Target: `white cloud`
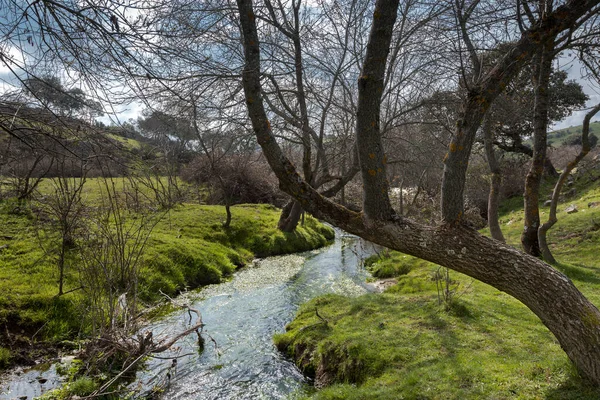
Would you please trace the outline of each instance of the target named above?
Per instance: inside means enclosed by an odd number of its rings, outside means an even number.
[[[558,59],[559,68],[567,70],[569,79],[575,80],[582,85],[584,92],[590,97],[586,105],[587,108],[592,107],[599,103],[600,103],[600,89],[596,83],[584,78],[584,72],[581,63],[572,57],[567,56],[563,56]],[[550,127],[550,130],[556,130],[581,125],[587,110],[581,110],[573,113],[572,115]],[[596,121],[600,120],[600,115],[597,114],[597,116],[591,120]]]

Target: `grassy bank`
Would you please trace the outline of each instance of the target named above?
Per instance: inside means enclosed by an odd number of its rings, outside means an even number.
[[[369,260],[370,268],[381,278],[396,276],[399,283],[382,294],[373,294],[352,298],[331,295],[317,298],[303,305],[285,333],[275,336],[276,345],[295,360],[306,374],[315,378],[316,385],[326,387],[306,396],[321,399],[599,399],[600,392],[581,381],[555,339],[534,314],[513,298],[491,287],[458,273],[450,272],[448,284],[449,299],[445,299],[446,275],[438,266],[395,252],[390,252],[386,258]],[[565,201],[559,208],[558,222],[549,235],[552,250],[561,264],[556,267],[569,276],[583,293],[596,305],[600,305],[600,260],[597,253],[600,242],[600,207],[588,207],[589,203],[600,202],[600,190],[596,185],[578,187],[578,196]],[[515,199],[505,205],[501,219],[508,242],[518,247],[522,226],[522,200]],[[578,205],[579,213],[567,214],[563,210],[570,204]],[[542,209],[542,220],[547,217],[548,207]]]
[[[162,297],[159,291],[172,295],[182,290],[219,282],[230,277],[233,272],[257,257],[308,250],[322,246],[333,239],[333,231],[309,216],[295,233],[283,233],[275,229],[280,211],[269,205],[240,205],[232,207],[232,223],[228,229],[221,226],[225,216],[224,207],[192,204],[183,204],[164,214],[149,236],[140,265],[139,287],[140,299],[148,305]],[[0,339],[0,368],[14,362],[25,361],[21,348],[39,341],[59,342],[67,341],[85,334],[86,328],[81,322],[86,311],[83,291],[78,289],[82,284],[79,273],[80,261],[76,247],[68,250],[64,292],[75,290],[58,298],[58,271],[54,246],[51,242],[56,239],[51,232],[40,233],[40,226],[35,214],[27,211],[15,212],[15,204],[10,202],[0,203]],[[129,212],[128,217],[134,220],[141,217]]]

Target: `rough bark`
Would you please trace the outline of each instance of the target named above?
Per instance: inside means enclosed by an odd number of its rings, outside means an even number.
[[[294,200],[292,200],[286,204],[282,210],[278,224],[278,229],[284,232],[293,232],[296,228],[300,220],[303,210],[299,202]]]
[[[534,312],[556,337],[581,374],[600,385],[600,311],[584,297],[567,277],[541,261],[500,242],[483,236],[477,232],[456,223],[456,215],[452,215],[453,210],[462,212],[462,200],[454,197],[455,203],[445,203],[446,224],[435,227],[422,226],[400,217],[372,219],[338,205],[322,196],[300,177],[292,164],[284,155],[275,140],[263,106],[260,82],[260,56],[257,29],[251,0],[237,0],[246,62],[242,76],[248,111],[255,134],[271,167],[280,181],[280,187],[300,202],[303,208],[315,216],[347,231],[379,244],[447,267],[475,278],[511,295],[522,302]],[[452,142],[456,145],[462,142],[470,147],[473,143],[460,138],[476,132],[487,107],[478,100],[490,101],[502,91],[497,85],[504,86],[523,64],[518,61],[556,30],[561,31],[572,24],[598,1],[579,2],[571,1],[550,15],[551,24],[543,23],[524,33],[523,38],[491,74],[484,77],[481,89],[469,97],[457,131],[460,137]],[[446,191],[450,188],[462,189],[460,182],[464,182],[464,176],[460,177],[460,157],[452,157],[449,173],[445,171],[444,178],[456,180],[443,185]],[[376,9],[383,4],[396,13],[392,3],[384,0],[377,0]],[[360,113],[360,119],[374,117]]]
[[[538,230],[540,226],[539,203],[539,192],[546,159],[548,114],[549,104],[549,81],[552,70],[552,62],[554,55],[553,47],[554,39],[540,49],[534,60],[534,83],[535,87],[533,144],[533,153],[532,162],[525,181],[524,202],[524,227],[521,237],[521,242],[524,250],[535,257],[541,255],[538,239]]]
[[[504,243],[505,241],[498,219],[498,211],[500,199],[500,191],[502,180],[502,176],[500,166],[496,157],[493,146],[493,133],[491,123],[487,117],[483,124],[484,138],[484,143],[486,156],[491,174],[490,189],[488,199],[488,207],[487,214],[491,237]]]
[[[558,180],[553,190],[549,214],[548,220],[538,228],[538,237],[540,250],[544,260],[549,263],[556,264],[556,260],[553,256],[549,248],[547,241],[547,233],[554,225],[557,221],[557,207],[560,194],[563,186],[571,172],[583,158],[587,155],[591,148],[589,138],[590,121],[593,116],[600,111],[600,104],[597,104],[592,110],[588,112],[584,118],[582,132],[582,147],[580,151],[572,161],[568,163],[564,170],[560,175]]]
[[[380,122],[380,114],[381,98],[384,87],[384,75],[392,37],[392,32],[396,19],[399,0],[376,1],[373,17],[373,22],[370,33],[364,62],[358,82],[358,105],[356,125],[356,133],[363,188],[363,211],[368,218],[385,220],[391,218],[394,214],[389,198],[388,192],[389,188],[386,170],[387,161],[381,139]]]

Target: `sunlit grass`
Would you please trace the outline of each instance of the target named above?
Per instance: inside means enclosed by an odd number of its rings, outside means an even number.
[[[269,205],[237,205],[232,207],[232,220],[230,228],[224,228],[222,222],[227,218],[224,207],[188,203],[176,206],[168,212],[142,207],[140,211],[162,217],[149,236],[140,268],[140,295],[144,302],[153,302],[162,296],[161,292],[174,295],[180,291],[226,280],[236,269],[245,265],[255,257],[302,251],[322,246],[333,240],[333,230],[321,224],[311,217],[307,217],[303,226],[293,233],[283,233],[276,229],[280,211]],[[16,208],[16,202],[0,201],[0,326],[9,326],[12,332],[27,338],[63,340],[72,338],[85,331],[81,324],[83,292],[79,289],[58,298],[58,269],[53,251],[59,235],[50,227],[48,220],[38,221],[36,211],[31,212],[25,207]],[[106,183],[118,193],[129,184],[126,179],[119,178],[106,182],[100,179],[87,179],[82,200],[91,207],[100,206],[107,191]],[[77,247],[68,251],[65,281],[65,291],[78,288],[85,283],[80,281],[78,272],[79,264]],[[132,220],[142,217],[138,211],[122,208],[123,215]],[[44,180],[38,189],[43,193],[51,193],[52,180]]]
[[[372,294],[354,298],[331,295],[319,297],[303,305],[286,333],[275,336],[275,343],[290,356],[299,356],[299,364],[306,373],[332,385],[317,391],[309,391],[303,396],[319,399],[583,399],[600,399],[600,391],[588,386],[578,378],[574,368],[554,337],[532,312],[515,299],[487,285],[455,272],[450,272],[453,300],[446,304],[437,289],[435,277],[438,266],[394,251],[385,258],[368,260],[372,268],[381,278],[397,274],[398,283],[382,294]],[[551,248],[559,263],[556,267],[570,277],[581,291],[600,307],[600,236],[598,227],[600,208],[588,208],[588,203],[600,201],[600,189],[596,184],[577,187],[580,195],[561,203],[557,224],[549,233]],[[511,199],[503,205],[500,221],[508,243],[518,247],[522,230],[522,199]],[[563,208],[574,203],[579,209],[578,213],[566,214]],[[547,218],[548,207],[543,207],[542,219]]]

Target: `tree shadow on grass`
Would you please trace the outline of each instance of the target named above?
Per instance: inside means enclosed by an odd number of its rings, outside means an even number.
[[[572,376],[561,385],[558,387],[550,390],[546,393],[545,400],[595,400],[600,399],[600,388],[596,386],[593,386],[577,376]]]
[[[583,282],[594,284],[600,284],[600,276],[595,272],[596,268],[589,267],[581,264],[571,264],[557,263],[556,268],[565,274],[573,280]]]

